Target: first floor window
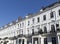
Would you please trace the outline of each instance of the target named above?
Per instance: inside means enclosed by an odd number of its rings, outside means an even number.
[[[47,33],[47,28],[48,27],[44,26],[44,32]]]
[[[47,38],[44,38],[44,44],[47,44]]]
[[[55,32],[55,26],[53,25],[51,25],[51,31],[54,32]]]

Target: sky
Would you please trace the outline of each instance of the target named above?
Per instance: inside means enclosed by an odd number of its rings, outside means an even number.
[[[16,20],[19,16],[23,17],[27,15],[29,13],[34,13],[39,11],[43,6],[47,6],[59,0],[0,0],[0,27],[1,27],[13,21],[14,20]]]

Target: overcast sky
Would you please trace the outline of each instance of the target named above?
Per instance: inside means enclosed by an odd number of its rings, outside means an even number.
[[[5,25],[13,21],[14,20],[16,20],[19,16],[23,17],[27,15],[29,13],[34,13],[40,10],[42,6],[46,6],[53,3],[57,1],[58,0],[0,0],[0,27]]]

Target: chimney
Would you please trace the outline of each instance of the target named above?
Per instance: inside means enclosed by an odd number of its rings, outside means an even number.
[[[18,22],[22,20],[22,17],[19,16],[18,18]]]

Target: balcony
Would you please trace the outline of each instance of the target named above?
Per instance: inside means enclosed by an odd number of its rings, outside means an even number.
[[[8,39],[8,37],[4,37],[6,38],[3,38],[3,40]]]
[[[14,40],[18,38],[15,36],[13,37],[8,38],[11,40]]]
[[[34,32],[33,30],[32,35],[36,35],[43,34],[43,33],[42,29],[40,29],[36,32]]]
[[[56,36],[57,32],[54,30],[52,30],[48,32],[43,32],[43,34],[41,35],[46,36]]]

